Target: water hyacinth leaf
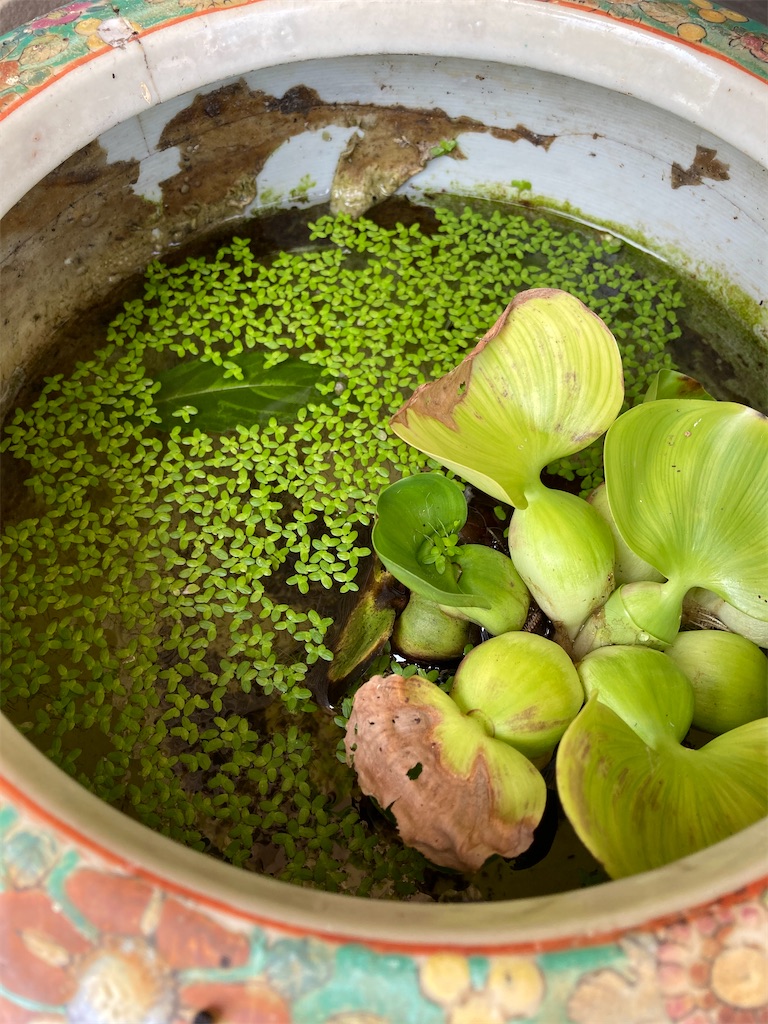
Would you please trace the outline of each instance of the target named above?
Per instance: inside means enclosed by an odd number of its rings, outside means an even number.
[[[613,536],[615,556],[614,561],[614,582],[616,586],[629,582],[636,582],[646,580],[657,582],[663,581],[663,575],[647,562],[637,556],[627,545],[616,527],[610,511],[605,483],[601,483],[590,495],[587,500],[605,521],[609,527]]]
[[[679,371],[666,368],[659,371],[652,381],[644,397],[644,403],[661,399],[691,399],[715,401],[699,381]]]
[[[510,558],[501,552],[487,546],[476,544],[466,544],[458,548],[455,558],[459,571],[458,582],[459,589],[465,594],[479,598],[483,605],[455,608],[446,605],[440,607],[449,615],[457,615],[480,625],[494,636],[508,632],[522,629],[527,617],[530,604],[530,594]]]
[[[560,743],[557,760],[557,786],[563,807],[578,836],[613,878],[621,878],[662,866],[722,840],[758,821],[768,812],[768,719],[761,719],[719,736],[697,751],[669,741],[654,749],[594,694],[568,729]]]
[[[655,747],[671,739],[677,743],[682,741],[690,728],[694,711],[694,695],[691,683],[683,671],[661,652],[637,646],[609,646],[592,651],[576,667],[587,698],[596,695],[601,702],[612,709],[648,746]]]
[[[558,644],[532,633],[509,632],[480,644],[467,654],[457,669],[450,696],[465,714],[489,721],[491,734],[514,747],[532,760],[550,754],[583,703],[584,695],[578,675],[569,657]]]
[[[662,655],[672,660],[691,682],[694,696],[693,724],[699,728],[715,734],[723,733],[756,719],[768,716],[768,659],[756,644],[738,634],[720,630],[690,630],[680,634]]]
[[[442,553],[445,539],[458,534],[467,519],[467,506],[461,486],[437,473],[424,473],[401,479],[383,490],[377,502],[377,519],[372,532],[372,544],[383,565],[403,584],[423,597],[438,604],[456,607],[477,605],[488,606],[479,596],[464,594],[457,583],[457,573],[453,558]]]
[[[512,858],[527,849],[546,806],[546,787],[542,776],[524,756],[506,744],[487,735],[479,718],[466,716],[441,689],[420,676],[374,676],[357,691],[345,736],[348,763],[354,765],[362,790],[394,814],[403,842],[416,848],[436,864],[464,871],[477,870],[493,853]]]
[[[396,434],[496,499],[524,509],[528,502],[527,491],[538,483],[542,469],[556,459],[578,452],[602,434],[618,414],[624,395],[621,359],[614,337],[602,321],[573,296],[563,291],[544,288],[519,293],[484,337],[456,368],[436,381],[420,386],[390,422]]]
[[[694,586],[710,589],[745,613],[759,619],[768,619],[768,519],[764,511],[768,486],[768,419],[754,410],[738,404],[691,400],[658,400],[635,407],[620,417],[608,431],[605,444],[606,484],[609,504],[616,526],[629,547],[668,579],[658,590],[668,588],[670,610],[680,606],[686,591]],[[625,606],[640,628],[645,628],[635,613],[644,614],[643,599],[625,598]],[[668,629],[676,631],[671,620]]]
[[[247,426],[266,422],[273,417],[281,423],[292,420],[299,409],[312,399],[319,397],[315,389],[321,375],[321,367],[298,358],[289,358],[267,368],[263,351],[251,350],[233,358],[221,366],[211,361],[191,360],[180,362],[156,376],[161,386],[154,400],[162,429],[169,430],[184,421],[205,432],[223,432],[235,429],[238,425]]]

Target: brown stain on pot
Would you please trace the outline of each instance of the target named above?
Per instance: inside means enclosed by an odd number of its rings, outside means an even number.
[[[179,147],[180,172],[162,183],[164,211],[171,215],[219,204],[239,194],[254,199],[257,191],[256,178],[272,154],[289,139],[305,132],[320,132],[333,126],[356,129],[337,166],[335,190],[340,197],[339,208],[355,216],[388,196],[427,164],[436,148],[466,132],[487,133],[512,143],[522,140],[548,149],[557,136],[537,134],[520,125],[513,129],[490,127],[469,117],[451,117],[439,108],[421,109],[358,103],[326,103],[313,89],[300,85],[288,90],[281,99],[250,88],[242,80],[195,99],[168,123],[160,138],[160,148]],[[462,154],[458,146],[446,155],[459,160]]]
[[[336,177],[337,209],[356,215],[386,196],[433,157],[433,149],[465,132],[487,132],[512,142],[523,140],[548,149],[556,136],[537,135],[520,125],[513,129],[493,128],[467,117],[450,118],[443,110],[326,102],[312,89],[299,84],[280,97],[249,89],[243,80],[198,96],[166,124],[157,149],[179,148],[179,170],[161,183],[161,202],[135,192],[145,157],[113,160],[97,139],[70,157],[29,191],[3,219],[0,258],[4,339],[0,369],[0,407],[9,405],[39,355],[49,348],[53,335],[91,309],[121,299],[121,287],[141,273],[150,260],[186,243],[202,240],[225,223],[236,224],[257,194],[257,176],[271,155],[293,136],[338,126],[356,129],[355,141],[340,158]],[[448,155],[461,159],[458,145]]]
[[[0,400],[9,401],[25,377],[20,367],[32,363],[34,356],[50,344],[51,336],[81,310],[90,309],[121,283],[137,274],[153,256],[154,244],[150,233],[159,216],[156,205],[136,194],[133,187],[141,174],[139,160],[109,161],[99,141],[94,141],[69,158],[37,184],[3,218],[0,263],[0,289],[3,296],[3,337]]]
[[[716,150],[698,145],[694,159],[689,167],[685,169],[677,162],[673,163],[671,169],[671,187],[675,189],[685,186],[700,186],[705,178],[718,181],[729,180],[730,176],[728,172],[730,165],[718,159]]]

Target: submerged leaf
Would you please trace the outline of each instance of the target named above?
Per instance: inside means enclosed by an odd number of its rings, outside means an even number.
[[[273,416],[279,421],[293,420],[298,409],[319,396],[315,388],[321,376],[321,366],[300,359],[288,358],[266,369],[264,352],[255,350],[246,352],[220,366],[210,361],[190,360],[180,362],[156,377],[161,387],[154,401],[163,429],[169,430],[184,421],[205,432],[222,432],[235,429],[238,425],[249,426],[258,423],[265,423]]]
[[[563,736],[557,755],[557,783],[561,802],[578,836],[614,879],[657,868],[720,841],[753,824],[768,813],[768,719],[758,720],[719,736],[699,750],[690,750],[670,741],[653,748],[594,694]]]
[[[333,642],[332,647],[333,659],[326,671],[327,684],[338,692],[346,681],[351,680],[355,673],[359,679],[363,667],[391,636],[396,616],[396,608],[392,587],[395,582],[392,576],[377,564],[370,573],[359,597]]]
[[[536,289],[519,293],[471,353],[454,370],[438,380],[421,386],[390,422],[396,434],[495,498],[525,509],[530,488],[537,486],[542,469],[556,459],[580,451],[603,433],[618,413],[623,399],[623,380],[620,354],[614,338],[604,323],[575,297],[554,289]]]

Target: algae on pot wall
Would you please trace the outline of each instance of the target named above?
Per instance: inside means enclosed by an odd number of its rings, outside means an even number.
[[[673,363],[665,345],[679,336],[680,288],[666,268],[647,279],[618,240],[512,211],[418,211],[385,205],[372,217],[353,222],[317,215],[303,245],[289,252],[256,255],[240,236],[212,253],[150,266],[142,293],[126,303],[92,353],[66,375],[52,366],[38,396],[10,417],[3,444],[6,473],[18,482],[5,490],[2,585],[4,708],[31,740],[84,785],[139,820],[190,846],[296,883],[380,896],[485,897],[513,895],[522,884],[503,864],[470,879],[438,876],[421,854],[401,847],[384,817],[358,793],[353,775],[335,758],[342,731],[317,704],[339,627],[372,569],[370,531],[378,496],[386,483],[435,465],[397,439],[386,422],[416,387],[452,369],[519,289],[559,287],[577,296],[604,319],[622,348],[629,402],[639,399],[656,370]],[[599,446],[552,465],[563,485],[585,492],[599,481]],[[575,872],[542,884],[570,888],[596,866],[582,853]],[[386,672],[391,658],[386,650],[377,666]]]

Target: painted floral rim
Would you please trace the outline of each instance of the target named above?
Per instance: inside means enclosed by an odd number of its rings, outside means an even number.
[[[38,17],[0,37],[0,118],[27,98],[48,87],[63,74],[113,47],[124,47],[128,41],[182,21],[259,3],[264,0],[123,0],[118,17],[110,0],[74,0],[44,16]],[[621,0],[537,0],[542,3],[587,11],[612,18],[676,40],[681,45],[718,58],[760,79],[768,79],[768,29],[736,10],[715,4],[709,0],[642,0],[638,3],[628,3]]]
[[[246,891],[240,904],[201,895],[182,882],[159,876],[146,868],[154,846],[169,848],[171,842],[147,832],[147,858],[135,843],[121,857],[85,837],[44,807],[66,797],[75,783],[66,778],[48,799],[16,789],[12,781],[0,785],[0,839],[2,843],[4,885],[0,897],[0,956],[13,967],[0,987],[0,1020],[15,1024],[70,1024],[94,1020],[122,1021],[129,1011],[132,1024],[458,1024],[503,1024],[511,1019],[578,1024],[673,1022],[683,1024],[762,1024],[768,1009],[768,878],[753,882],[705,904],[650,920],[638,927],[537,941],[515,941],[514,926],[508,929],[510,941],[476,945],[466,939],[459,920],[477,907],[445,907],[459,913],[431,942],[409,943],[412,906],[398,910],[401,941],[359,937],[338,928],[333,904],[359,907],[359,900],[301,892],[308,916],[323,906],[328,916],[326,930],[293,924],[288,915],[252,913]],[[20,738],[10,737],[21,775],[42,757]],[[101,807],[100,831],[123,817],[82,790],[82,800]],[[766,822],[752,828],[755,849],[765,849]],[[37,776],[40,788],[51,782],[46,768]],[[660,878],[654,872],[647,884],[658,891]],[[733,876],[724,860],[724,878]]]
[[[92,856],[120,872],[133,873],[162,888],[189,897],[213,912],[236,910],[246,920],[264,926],[323,938],[331,931],[336,940],[370,942],[381,948],[422,953],[442,946],[476,952],[530,948],[547,950],[605,943],[634,927],[647,928],[693,913],[713,903],[739,901],[745,893],[768,889],[768,872],[763,853],[768,845],[768,819],[700,853],[655,871],[601,885],[599,901],[590,888],[542,897],[478,904],[431,904],[382,902],[306,889],[249,873],[186,848],[130,819],[66,776],[11,727],[4,727],[3,747],[7,767],[0,781],[0,802],[38,820],[40,825],[81,856]]]

